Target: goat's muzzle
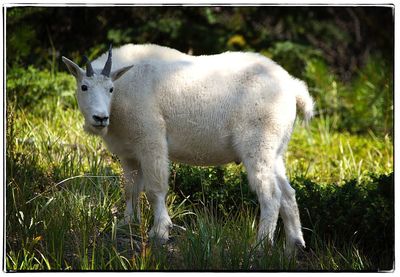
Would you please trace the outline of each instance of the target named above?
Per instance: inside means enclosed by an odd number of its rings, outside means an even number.
[[[93,115],[92,117],[94,120],[94,124],[91,125],[96,128],[101,129],[108,126],[109,124],[109,117],[107,116],[103,116]]]

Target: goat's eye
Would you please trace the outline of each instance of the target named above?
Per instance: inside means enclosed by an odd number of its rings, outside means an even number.
[[[112,93],[113,92],[113,88],[110,88],[109,92]]]
[[[85,85],[82,85],[81,87],[82,91],[87,91],[88,89],[89,88]]]

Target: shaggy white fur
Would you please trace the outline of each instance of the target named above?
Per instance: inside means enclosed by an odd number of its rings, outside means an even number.
[[[292,77],[281,67],[266,57],[254,53],[232,52],[208,56],[190,56],[170,48],[153,45],[129,45],[113,50],[111,79],[100,74],[107,58],[107,52],[92,63],[95,74],[88,78],[77,65],[65,58],[63,60],[77,80],[79,106],[85,118],[85,129],[90,132],[102,136],[108,148],[121,159],[125,175],[126,217],[130,218],[138,206],[139,194],[143,189],[154,208],[154,224],[149,235],[166,242],[172,224],[165,205],[165,199],[168,188],[169,160],[195,165],[218,165],[235,161],[243,163],[248,173],[249,184],[257,194],[261,209],[258,237],[259,241],[266,239],[272,244],[279,212],[285,225],[288,252],[293,252],[296,244],[305,247],[294,190],[290,185],[286,177],[283,155],[289,141],[296,116],[296,105],[307,121],[313,116],[313,101],[304,82]],[[93,117],[110,119],[99,127]],[[82,84],[89,88],[83,92]]]

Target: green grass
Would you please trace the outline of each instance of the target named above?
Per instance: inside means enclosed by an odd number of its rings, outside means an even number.
[[[124,208],[123,193],[120,180],[121,170],[118,160],[105,149],[100,139],[86,134],[81,130],[82,118],[74,105],[69,104],[61,96],[47,98],[38,105],[28,109],[14,106],[14,101],[7,102],[6,157],[6,271],[35,270],[253,270],[280,271],[339,270],[377,270],[383,266],[373,255],[377,254],[362,246],[363,238],[353,239],[335,234],[328,236],[313,214],[307,219],[307,212],[312,213],[312,206],[319,201],[318,197],[324,188],[343,188],[343,199],[366,184],[374,183],[374,177],[390,174],[393,170],[393,143],[391,137],[371,133],[360,135],[336,131],[332,128],[335,124],[331,118],[320,117],[313,120],[309,128],[298,123],[289,146],[286,158],[289,178],[295,183],[300,198],[315,202],[298,202],[302,212],[307,249],[299,254],[297,260],[288,260],[283,254],[284,237],[281,222],[278,226],[276,247],[269,249],[261,249],[255,245],[255,240],[258,218],[258,209],[256,205],[245,205],[246,176],[241,165],[228,164],[222,168],[222,180],[227,187],[240,188],[235,200],[236,209],[227,209],[221,214],[225,194],[207,194],[205,190],[221,181],[211,168],[172,166],[171,183],[172,190],[167,199],[169,211],[173,221],[177,226],[173,229],[171,242],[164,246],[154,246],[148,240],[147,233],[152,220],[151,210],[144,198],[142,224],[120,225]],[[200,185],[198,194],[189,195],[185,192],[186,182]],[[317,186],[314,199],[307,184]],[[385,267],[391,262],[391,255],[383,257]],[[347,185],[351,180],[356,186],[349,189]]]
[[[291,178],[300,175],[307,177],[319,183],[324,184],[336,183],[341,184],[345,181],[351,179],[363,180],[372,172],[379,174],[386,174],[393,171],[393,144],[391,138],[387,135],[379,138],[371,132],[366,135],[356,135],[345,132],[336,132],[331,130],[330,127],[333,123],[328,119],[324,118],[317,118],[308,129],[301,126],[297,126],[290,142],[286,156],[288,173]]]

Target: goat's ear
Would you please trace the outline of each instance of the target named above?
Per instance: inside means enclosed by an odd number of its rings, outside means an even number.
[[[131,68],[134,66],[132,65],[130,66],[124,67],[119,69],[112,72],[110,76],[113,82],[114,81],[118,79],[124,74]]]
[[[69,71],[75,78],[80,79],[81,79],[84,74],[85,73],[83,69],[82,69],[76,64],[67,58],[63,56],[62,55],[62,60],[66,65]]]

